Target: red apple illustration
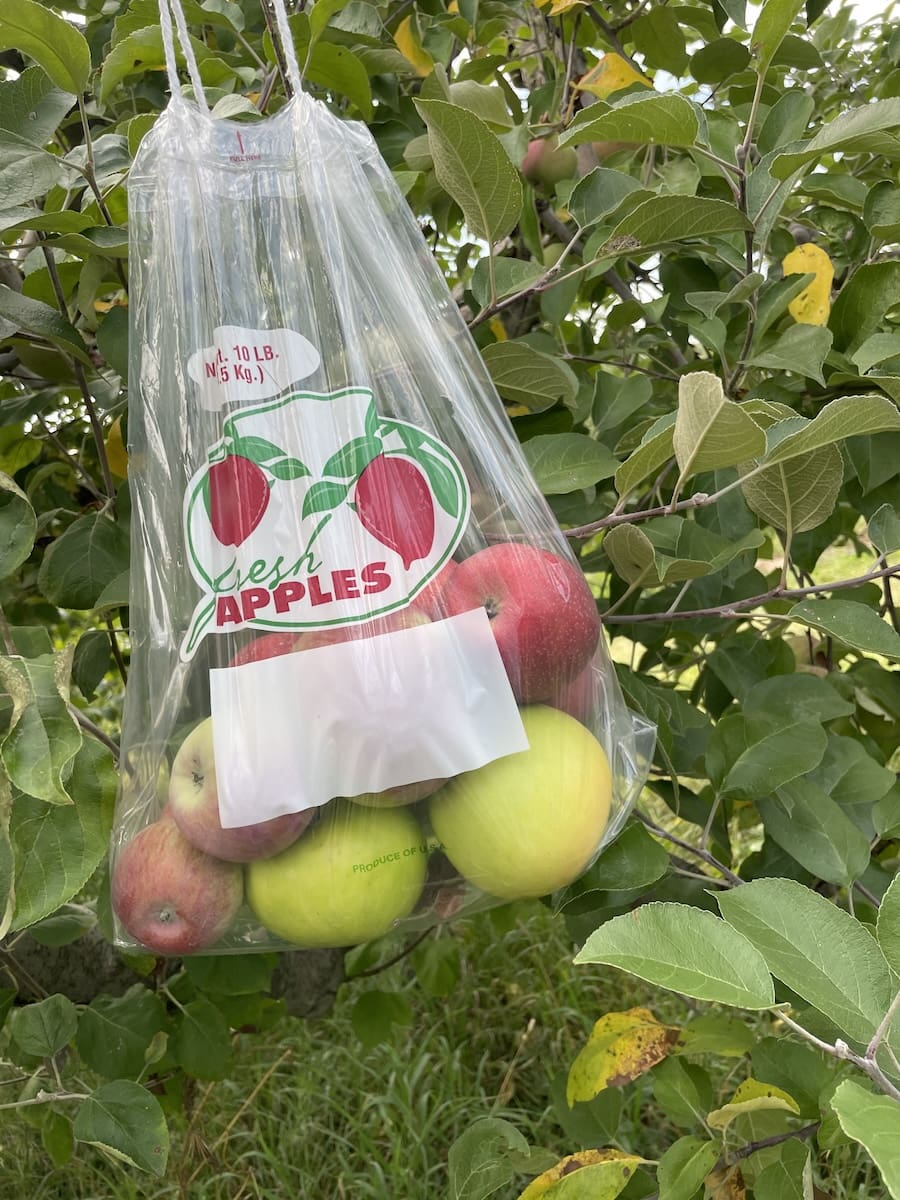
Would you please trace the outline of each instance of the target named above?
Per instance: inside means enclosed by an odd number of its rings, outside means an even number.
[[[232,454],[210,467],[208,474],[209,502],[209,517],[215,537],[224,545],[238,546],[244,542],[262,520],[269,502],[269,486],[265,473],[257,464],[242,456]]]
[[[430,488],[423,472],[411,459],[399,456],[377,455],[363,470],[357,482],[354,500],[358,517],[365,529],[382,544],[395,551],[401,558],[405,569],[429,554],[433,545],[435,529],[434,505]]]

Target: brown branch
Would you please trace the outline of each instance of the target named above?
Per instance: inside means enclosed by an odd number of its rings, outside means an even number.
[[[585,11],[588,16],[602,33],[613,50],[624,59],[640,74],[642,78],[646,78],[644,71],[624,48],[613,26],[608,23],[594,8],[593,4],[589,4]]]
[[[586,538],[602,530],[624,524],[630,524],[681,511],[703,507],[715,502],[719,498],[719,494],[696,493],[691,497],[673,505],[667,504],[627,513],[613,513],[597,520],[565,531],[565,536],[571,538]]]
[[[760,1150],[778,1145],[791,1139],[797,1139],[804,1140],[813,1136],[821,1125],[821,1121],[815,1121],[801,1128],[783,1133],[774,1135],[749,1143],[733,1153],[730,1157],[730,1162],[734,1163],[750,1156]]]
[[[757,596],[735,600],[726,604],[700,609],[669,612],[644,613],[606,617],[601,614],[601,619],[613,623],[640,623],[692,619],[704,617],[722,617],[727,618],[739,615],[748,610],[775,599],[799,599],[809,595],[851,588],[877,579],[900,575],[900,564],[875,571],[851,579],[801,588],[786,588],[779,586]]]
[[[120,751],[118,743],[97,726],[83,711],[70,704],[69,709],[70,713],[84,731],[111,751],[114,759],[118,761]]]
[[[740,877],[706,850],[695,846],[671,833],[657,825],[640,811],[636,811],[635,815],[648,829],[659,837],[698,857],[716,870],[733,886],[738,886],[744,882]]]

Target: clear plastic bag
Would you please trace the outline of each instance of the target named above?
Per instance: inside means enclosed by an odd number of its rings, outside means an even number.
[[[301,91],[291,46],[283,39],[296,94],[276,115],[253,124],[218,120],[178,90],[167,8],[162,4],[173,100],[141,145],[130,176],[131,300],[130,484],[132,501],[131,662],[123,732],[123,770],[112,849],[112,891],[117,945],[174,954],[296,946],[347,946],[372,939],[405,922],[420,924],[513,898],[546,895],[574,881],[620,828],[644,780],[654,731],[626,709],[605,647],[592,594],[527,467],[501,402],[420,230],[365,126],[339,120]],[[184,45],[189,48],[179,4],[172,4]]]

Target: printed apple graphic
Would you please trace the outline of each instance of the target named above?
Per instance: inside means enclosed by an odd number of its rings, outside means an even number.
[[[238,454],[228,454],[226,458],[210,467],[207,478],[209,519],[216,538],[224,545],[241,545],[262,520],[270,499],[269,485],[266,475],[256,463]]]
[[[431,825],[444,853],[463,876],[486,893],[507,900],[543,896],[575,880],[592,859],[608,823],[611,803],[611,773],[605,752],[593,735],[575,719],[553,708],[538,706],[521,710],[530,749],[494,761],[479,769],[457,776],[429,800]]]
[[[392,787],[379,792],[370,792],[347,798],[354,803],[368,808],[390,808],[414,804],[436,792],[447,781],[443,778],[426,780]]]
[[[303,947],[343,947],[371,940],[387,932],[395,922],[411,913],[423,889],[427,860],[427,846],[424,833],[407,808],[366,808],[334,800],[307,834],[279,856],[249,864],[247,868],[247,899],[254,913],[267,929],[288,941]]]
[[[356,483],[354,503],[359,520],[372,537],[398,554],[407,570],[415,562],[428,556],[434,543],[435,515],[431,490],[423,471],[412,459],[401,456],[380,454],[371,460],[361,473]]]
[[[130,935],[152,952],[162,955],[182,955],[194,953],[214,945],[232,925],[243,900],[242,870],[238,865],[213,858],[199,850],[184,838],[174,820],[167,816],[146,827],[124,846],[116,858],[111,881],[111,902],[114,911]]]
[[[577,153],[573,147],[559,148],[557,135],[551,135],[530,141],[521,165],[522,174],[533,185],[551,191],[560,182],[574,177],[578,168]]]
[[[522,704],[547,700],[566,682],[575,678],[591,659],[599,637],[600,626],[595,602],[581,572],[571,563],[546,550],[519,543],[500,543],[483,549],[457,565],[445,596],[449,616],[485,606],[498,647],[515,696]]]
[[[286,814],[239,828],[225,829],[220,822],[213,739],[212,719],[207,719],[195,728],[182,743],[173,761],[169,791],[169,812],[183,835],[190,843],[207,854],[231,862],[246,862],[276,854],[296,840],[309,824],[312,814],[308,811]]]

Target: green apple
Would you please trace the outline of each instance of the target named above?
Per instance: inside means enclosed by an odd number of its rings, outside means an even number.
[[[374,808],[387,807],[396,807],[414,804],[432,794],[446,782],[446,778],[439,778],[394,786],[379,792],[370,792],[357,795],[349,798],[354,803],[362,806]]]
[[[272,933],[303,947],[344,947],[371,940],[387,932],[394,922],[412,913],[424,886],[428,851],[424,832],[407,808],[367,808],[334,800],[323,812],[318,822],[301,838],[280,855],[248,864],[246,877],[247,899],[254,913]]]
[[[593,858],[608,823],[611,803],[611,773],[605,752],[591,732],[571,716],[551,707],[535,706],[520,711],[530,748],[456,777],[429,800],[431,824],[445,854],[461,874],[485,892],[504,900],[543,896],[575,880]]]

